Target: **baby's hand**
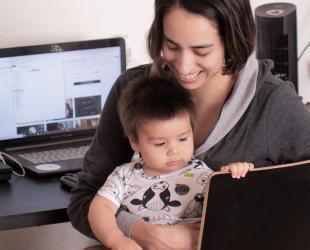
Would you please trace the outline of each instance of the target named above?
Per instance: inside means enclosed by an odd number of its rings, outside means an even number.
[[[221,169],[222,172],[231,172],[231,173],[232,178],[235,178],[240,179],[241,177],[245,177],[248,171],[250,171],[254,169],[254,165],[252,163],[242,162],[238,162],[236,163],[231,163],[225,166],[222,166]]]
[[[125,236],[118,238],[116,242],[112,245],[111,249],[114,250],[143,250],[143,248],[137,244],[137,242]]]

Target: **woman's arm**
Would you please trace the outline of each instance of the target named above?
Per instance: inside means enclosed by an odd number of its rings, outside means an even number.
[[[303,103],[301,97],[298,96],[293,88],[287,84],[282,84],[275,90],[270,98],[269,107],[269,114],[267,122],[267,136],[266,134],[270,159],[276,164],[295,162],[310,159],[310,114]]]

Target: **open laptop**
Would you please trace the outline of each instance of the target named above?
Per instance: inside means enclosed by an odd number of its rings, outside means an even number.
[[[305,161],[292,164],[274,166],[270,167],[260,168],[248,173],[246,177],[238,180],[231,178],[231,174],[225,174],[217,172],[210,175],[207,187],[201,226],[198,250],[238,250],[242,249],[261,250],[310,250],[310,244],[310,161]]]
[[[121,38],[104,39],[32,46],[0,49],[0,141],[0,149],[20,162],[28,171],[41,175],[59,174],[81,170],[82,165],[82,159],[89,146],[96,129],[104,103],[111,88],[116,79],[125,69],[125,41]]]

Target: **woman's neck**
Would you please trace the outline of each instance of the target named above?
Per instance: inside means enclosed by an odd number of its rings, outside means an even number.
[[[230,76],[226,75],[225,76],[221,75],[221,77],[217,77],[216,79],[212,79],[212,81],[205,84],[199,88],[195,90],[191,91],[198,108],[204,107],[205,108],[209,107],[209,108],[223,106],[226,100],[229,96],[232,90],[234,85],[235,79]]]
[[[193,96],[195,101],[197,118],[196,116],[196,123],[194,133],[194,139],[196,147],[200,146],[207,138],[214,128],[219,118],[222,109],[225,102],[230,95],[234,85],[235,79],[231,78],[231,76],[225,76],[221,75],[221,77],[218,77],[202,86],[198,89],[192,91]]]

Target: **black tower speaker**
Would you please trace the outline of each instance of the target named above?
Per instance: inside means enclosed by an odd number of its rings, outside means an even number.
[[[297,62],[298,58],[297,53],[297,25],[296,8],[294,4],[286,3],[272,3],[266,4],[260,6],[255,9],[255,16],[257,32],[257,59],[272,59],[275,64],[273,71],[273,73],[282,79],[291,81],[295,86],[296,91],[298,91],[298,75]]]

